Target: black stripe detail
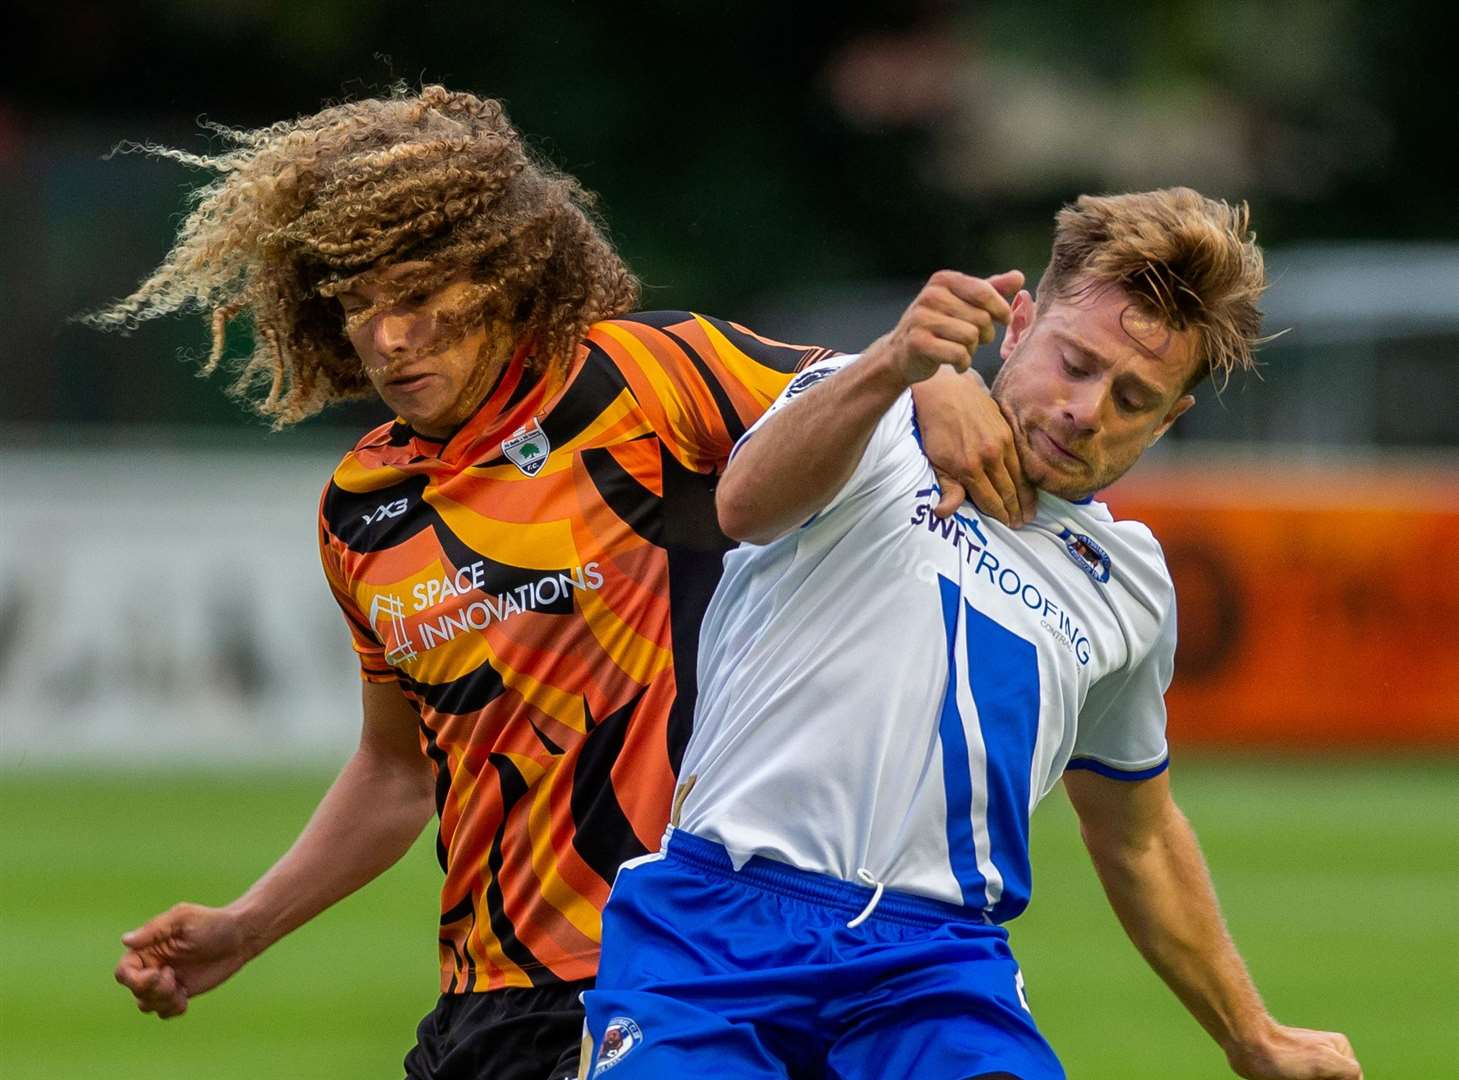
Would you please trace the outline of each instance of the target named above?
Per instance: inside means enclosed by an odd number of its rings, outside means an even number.
[[[553,741],[529,715],[529,721],[539,741],[549,752],[555,756],[560,756],[564,753],[564,749]]]
[[[444,684],[433,684],[415,680],[404,674],[400,675],[401,682],[416,696],[440,713],[459,715],[477,712],[503,693],[505,688],[501,675],[486,660],[477,668]]]
[[[588,703],[584,698],[584,708],[589,720],[589,732],[582,743],[574,770],[570,807],[574,824],[573,845],[586,864],[605,881],[611,882],[623,861],[648,853],[635,834],[630,821],[618,801],[612,779],[612,771],[621,754],[629,724],[643,696],[642,690],[630,702],[594,724]]]
[[[452,992],[468,992],[475,987],[476,967],[474,959],[470,954],[457,947],[454,941],[443,937],[437,940],[449,947],[452,953],[455,970],[452,980]],[[457,922],[466,921],[466,926],[463,932],[463,940],[468,940],[476,925],[477,914],[469,888],[464,898],[441,916],[440,924],[444,927]]]
[[[763,366],[787,374],[794,373],[803,362],[808,352],[808,347],[766,342],[722,319],[700,315],[703,319],[717,329],[741,351]]]
[[[329,531],[354,551],[364,553],[379,551],[399,544],[418,533],[423,526],[415,510],[423,505],[422,496],[429,482],[427,474],[408,477],[394,484],[361,493],[346,491],[331,480],[322,502],[322,512]],[[398,517],[372,520],[382,506],[387,506],[402,499],[408,500],[407,510]]]
[[[838,350],[825,347],[817,347],[806,351],[796,369],[798,372],[823,360],[842,355]]]
[[[535,390],[541,377],[530,367],[524,366],[516,386],[505,402],[498,411],[498,415],[503,415],[508,413],[525,399],[529,394]],[[483,399],[483,405],[494,394],[501,381],[505,376],[508,369],[503,368],[487,397]]]
[[[587,342],[588,355],[576,376],[547,416],[538,420],[553,446],[566,445],[598,420],[603,411],[629,387],[626,378],[606,352],[594,343]]]
[[[464,898],[450,909],[442,914],[440,921],[442,926],[473,916],[475,909],[472,898],[469,892]]]
[[[654,310],[637,312],[618,317],[612,321],[616,323],[635,323],[661,330],[674,326],[694,321],[695,317],[694,313],[684,310]]]
[[[442,937],[437,939],[439,944],[449,949],[452,955],[454,969],[449,990],[452,994],[460,992],[462,983],[461,973],[467,968],[468,962],[465,956],[452,940]]]
[[[722,384],[703,359],[689,344],[671,330],[663,329],[663,333],[678,345],[699,373],[710,392],[730,437],[729,443],[732,447],[744,433],[746,426],[740,419]]]
[[[429,479],[422,475],[365,495],[346,492],[331,483],[324,501],[325,518],[330,531],[356,553],[370,554],[398,546],[428,528],[433,529],[440,545],[455,570],[479,561],[483,564],[481,591],[499,599],[515,590],[557,573],[570,575],[577,567],[566,567],[556,570],[527,569],[496,561],[470,547],[453,533],[435,509],[422,498]],[[548,614],[571,614],[574,609],[573,590],[563,590],[555,601],[539,605],[520,603],[523,609]],[[367,524],[363,519],[378,507],[400,498],[410,499],[410,505],[400,517]]]
[[[560,447],[572,441],[599,418],[603,412],[628,386],[626,379],[607,353],[591,342],[586,342],[589,355],[548,415],[535,417],[552,447]],[[499,464],[507,461],[499,442],[481,447],[482,455],[472,464],[478,467]],[[511,407],[510,402],[502,411],[507,412]],[[524,386],[531,381],[524,379]]]
[[[514,926],[505,912],[499,877],[503,862],[502,843],[512,808],[529,792],[528,784],[507,755],[493,753],[488,756],[488,763],[496,769],[502,793],[502,811],[501,820],[490,847],[487,860],[490,878],[483,895],[490,927],[504,954],[525,972],[536,986],[557,981],[518,936]],[[467,990],[475,990],[474,965]]]
[[[662,514],[667,558],[672,649],[677,692],[668,717],[667,753],[676,776],[692,729],[697,690],[697,662],[700,628],[710,600],[723,573],[723,555],[736,545],[719,530],[714,505],[713,479],[684,468],[665,450],[662,456],[664,494]]]
[[[638,535],[653,545],[662,546],[661,500],[651,491],[643,486],[618,462],[608,448],[581,450],[578,456],[600,496],[611,511],[631,528]]]
[[[438,824],[436,839],[436,851],[437,859],[443,873],[447,870],[448,852],[443,839],[439,823],[448,799],[451,781],[451,777],[447,755],[439,746],[437,733],[422,719],[420,723],[421,730],[425,737],[425,752],[435,768],[435,779],[434,792]],[[449,921],[443,916],[442,922]]]

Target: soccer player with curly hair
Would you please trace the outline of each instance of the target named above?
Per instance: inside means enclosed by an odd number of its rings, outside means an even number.
[[[410,1077],[554,1078],[575,1074],[583,1015],[578,996],[596,975],[603,906],[619,864],[658,848],[693,712],[699,625],[730,545],[716,525],[712,491],[735,443],[799,371],[831,351],[769,341],[734,323],[686,312],[635,313],[638,284],[606,238],[583,187],[528,152],[497,101],[433,86],[342,104],[254,131],[211,126],[225,148],[206,156],[150,145],[135,148],[211,171],[163,264],[129,296],[88,318],[96,326],[124,330],[166,313],[200,311],[212,327],[208,373],[226,365],[225,334],[236,319],[252,329],[252,352],[233,366],[231,390],[279,428],[336,402],[377,393],[398,418],[364,436],[333,473],[318,508],[323,572],[352,633],[364,683],[362,739],[293,847],[242,896],[221,909],[181,903],[127,935],[116,975],[144,1011],[174,1017],[273,943],[394,864],[434,813],[439,818],[441,995],[405,1062]],[[1002,520],[1020,524],[1034,508],[1004,417],[978,381],[950,376],[924,395],[925,426],[950,471],[945,512],[971,490]]]

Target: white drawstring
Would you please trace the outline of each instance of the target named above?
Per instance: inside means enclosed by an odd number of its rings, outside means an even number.
[[[866,868],[862,867],[857,870],[857,876],[861,881],[870,886],[874,886],[874,893],[864,909],[853,919],[846,924],[847,928],[855,928],[868,919],[878,904],[884,892],[885,884],[880,881]]]

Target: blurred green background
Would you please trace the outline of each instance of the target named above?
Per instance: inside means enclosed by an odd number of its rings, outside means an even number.
[[[223,903],[244,888],[290,842],[328,779],[326,772],[198,770],[179,772],[6,773],[0,793],[5,881],[0,907],[2,1073],[11,1080],[278,1077],[390,1077],[412,1041],[414,1023],[435,1002],[434,894],[439,878],[430,844],[423,840],[391,873],[284,941],[174,1021],[141,1017],[110,977],[121,932],[181,898]],[[1201,835],[1231,928],[1273,1013],[1284,1022],[1348,1032],[1372,1080],[1440,1080],[1459,1062],[1459,928],[1456,922],[1459,763],[1411,759],[1327,761],[1205,758],[1177,759],[1171,773],[1177,796]],[[1034,817],[1034,903],[1010,929],[1035,1016],[1074,1080],[1200,1080],[1228,1075],[1222,1056],[1129,946],[1102,897],[1065,798],[1055,792]]]

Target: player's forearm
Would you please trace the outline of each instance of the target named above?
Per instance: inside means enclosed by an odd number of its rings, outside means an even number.
[[[852,475],[881,417],[908,385],[887,361],[886,350],[874,348],[769,418],[740,449],[719,483],[715,501],[722,530],[733,539],[763,544],[790,531],[823,509]]]
[[[1183,814],[1172,804],[1160,824],[1137,846],[1102,837],[1085,828],[1085,841],[1107,895],[1126,932],[1147,961],[1229,1056],[1263,1040],[1274,1025],[1226,928],[1209,874],[1194,834]]]
[[[409,849],[433,813],[429,766],[424,759],[410,764],[360,748],[347,763],[288,852],[228,909],[242,921],[250,955],[255,955],[389,868]]]

